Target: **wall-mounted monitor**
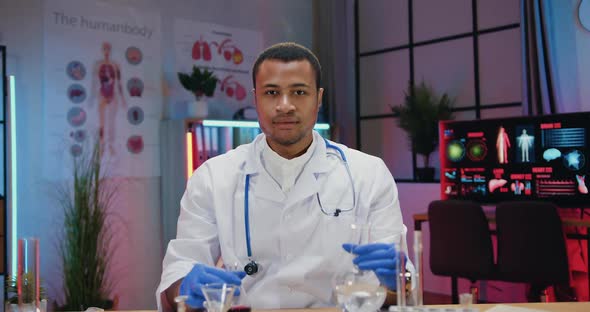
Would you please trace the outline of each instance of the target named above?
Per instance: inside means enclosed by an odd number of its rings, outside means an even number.
[[[465,121],[444,121],[439,124],[441,172],[441,195],[443,199],[469,199],[484,203],[494,203],[510,200],[547,200],[563,207],[590,207],[590,176],[590,112],[539,116]]]

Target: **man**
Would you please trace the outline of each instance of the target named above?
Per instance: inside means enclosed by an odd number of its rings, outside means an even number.
[[[322,100],[321,69],[318,60],[308,49],[293,43],[282,43],[270,47],[259,56],[253,67],[255,102],[262,133],[251,143],[243,145],[223,155],[210,159],[198,168],[188,182],[181,204],[177,238],[170,242],[163,264],[162,281],[157,291],[158,307],[163,310],[174,310],[174,297],[180,294],[189,296],[187,304],[201,308],[204,300],[200,286],[207,283],[220,282],[241,285],[240,299],[255,308],[295,308],[333,305],[332,281],[336,275],[352,268],[342,244],[352,242],[347,236],[351,223],[371,223],[370,243],[352,247],[356,265],[362,270],[373,270],[381,283],[395,292],[395,251],[391,243],[407,232],[402,219],[395,182],[382,160],[324,139],[313,129]],[[241,268],[232,272],[213,267],[221,256],[225,264]]]

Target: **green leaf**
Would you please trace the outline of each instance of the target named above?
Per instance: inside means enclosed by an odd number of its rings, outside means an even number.
[[[408,135],[410,148],[424,157],[425,166],[429,166],[429,157],[431,153],[435,151],[438,145],[438,121],[453,119],[453,112],[452,110],[455,100],[449,97],[446,93],[439,97],[434,90],[423,81],[419,85],[415,86],[408,84],[408,88],[404,93],[404,102],[397,106],[391,106],[392,112],[399,117],[397,120],[398,126],[404,130]]]
[[[194,94],[198,98],[203,95],[210,97],[214,95],[217,83],[219,80],[214,74],[213,72],[206,69],[200,70],[197,66],[193,66],[191,74],[178,73],[178,77],[181,84],[184,88]]]

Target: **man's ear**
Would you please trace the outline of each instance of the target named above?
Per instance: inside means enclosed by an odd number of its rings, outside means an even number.
[[[251,91],[253,95],[254,101],[254,105],[256,108],[257,104],[256,91],[256,89],[255,88],[252,88]]]
[[[318,110],[322,105],[322,101],[324,89],[323,88],[319,88],[318,91]]]

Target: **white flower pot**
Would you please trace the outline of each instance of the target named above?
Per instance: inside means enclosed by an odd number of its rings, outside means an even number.
[[[205,119],[208,115],[208,109],[207,102],[204,100],[196,100],[187,103],[187,114],[189,118]]]

